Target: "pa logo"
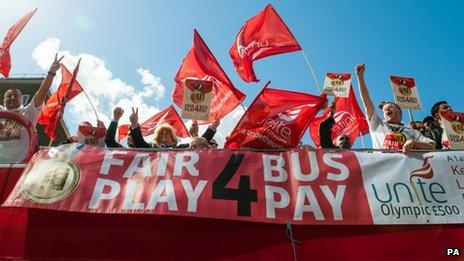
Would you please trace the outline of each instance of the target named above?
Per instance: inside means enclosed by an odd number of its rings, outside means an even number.
[[[446,251],[446,256],[460,256],[460,252],[458,248],[447,248]]]

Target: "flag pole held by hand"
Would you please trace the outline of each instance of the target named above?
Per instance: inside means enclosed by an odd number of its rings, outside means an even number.
[[[316,85],[320,93],[322,93],[322,91],[319,84],[318,80],[313,68],[310,63],[308,58],[302,48],[301,52],[305,60],[316,83]]]

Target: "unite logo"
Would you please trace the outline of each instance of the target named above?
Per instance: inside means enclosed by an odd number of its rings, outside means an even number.
[[[333,127],[332,131],[336,134],[336,136],[340,135],[342,133],[349,135],[355,130],[357,126],[355,118],[352,114],[346,111],[342,111],[340,112],[336,112],[334,116],[335,124]]]
[[[419,197],[419,194],[416,185],[412,180],[415,176],[416,177],[424,179],[432,179],[434,175],[433,169],[432,168],[429,162],[429,160],[433,158],[433,156],[429,156],[431,157],[425,157],[424,159],[423,166],[420,168],[411,172],[410,175],[410,183],[420,203],[422,203],[421,201],[421,197]]]
[[[253,55],[253,58],[262,53],[262,48],[265,48],[269,46],[269,42],[267,40],[263,42],[259,42],[255,40],[252,41],[245,46],[243,43],[243,34],[244,32],[242,27],[237,37],[236,44],[238,53],[240,57],[240,58],[244,59],[251,54]]]
[[[298,106],[279,113],[276,115],[282,120],[286,122],[291,122],[295,120],[298,116],[300,114],[301,110],[307,107],[313,107],[316,105],[312,104],[308,104],[304,105]]]

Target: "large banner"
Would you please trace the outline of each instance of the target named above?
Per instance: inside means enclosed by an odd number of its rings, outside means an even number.
[[[21,178],[3,206],[24,207],[69,211],[103,213],[177,215],[259,222],[330,225],[345,224],[425,224],[464,223],[464,151],[447,152],[419,153],[407,156],[398,153],[362,152],[335,150],[292,150],[284,152],[263,152],[234,150],[196,150],[147,152],[132,150],[110,150],[92,146],[72,144],[40,151],[30,162]]]

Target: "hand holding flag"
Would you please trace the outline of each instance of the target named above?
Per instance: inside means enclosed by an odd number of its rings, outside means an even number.
[[[63,57],[58,59],[56,54],[54,63],[52,64],[50,73],[55,73],[51,71],[60,65],[62,73],[62,80],[60,85],[56,93],[55,93],[48,99],[47,103],[38,119],[39,123],[45,126],[45,132],[50,139],[54,140],[56,137],[56,127],[61,118],[67,103],[84,90],[76,79],[79,69],[80,61],[82,60],[79,59],[78,63],[74,70],[72,76],[65,66],[59,63]]]
[[[189,51],[183,61],[175,77],[176,84],[172,95],[173,101],[177,106],[182,107],[183,105],[184,83],[187,78],[212,81],[213,82],[211,98],[211,103],[210,120],[223,117],[230,112],[244,100],[245,95],[237,89],[235,87],[214,56],[198,32],[194,29],[193,46]],[[201,124],[205,122],[198,122]]]

